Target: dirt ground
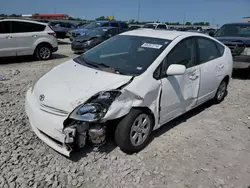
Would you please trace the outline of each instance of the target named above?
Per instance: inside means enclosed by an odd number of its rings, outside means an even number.
[[[222,103],[217,105],[205,104],[173,121],[153,133],[151,142],[144,150],[137,154],[129,155],[123,154],[111,139],[101,151],[96,152],[90,147],[74,153],[72,157],[68,158],[57,153],[37,138],[31,130],[26,118],[24,107],[25,94],[28,88],[32,86],[38,78],[55,66],[66,61],[74,56],[68,43],[61,42],[59,48],[52,60],[44,62],[36,61],[32,58],[19,58],[0,60],[0,79],[5,78],[6,80],[0,81],[0,188],[29,187],[68,187],[82,187],[86,188],[101,187],[133,187],[143,188],[147,187],[168,188],[221,188],[227,188],[231,187],[240,188],[247,188],[250,184],[250,81],[242,78],[240,73],[232,79],[228,89],[228,95]]]

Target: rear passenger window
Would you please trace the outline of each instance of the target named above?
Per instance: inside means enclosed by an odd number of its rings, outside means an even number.
[[[119,27],[119,24],[116,22],[111,22],[111,27]]]
[[[199,63],[202,63],[210,61],[219,57],[220,56],[216,46],[214,42],[212,40],[205,38],[201,38],[200,36],[197,40],[198,45],[199,59]]]
[[[214,43],[216,44],[218,50],[219,50],[220,57],[221,56],[223,56],[225,48],[225,47],[217,42]]]
[[[44,30],[46,26],[44,25],[32,23],[24,22],[15,21],[11,21],[12,31],[12,33],[20,33],[33,32],[37,32],[44,31]]]
[[[166,26],[167,25],[158,25],[157,28],[162,29],[167,29]]]
[[[109,27],[109,22],[105,23],[104,23],[100,26],[103,27]]]
[[[10,33],[10,22],[8,21],[3,21],[1,22],[0,23],[0,34],[5,34]]]
[[[123,28],[128,28],[128,25],[126,23],[122,22],[120,22],[120,27]]]

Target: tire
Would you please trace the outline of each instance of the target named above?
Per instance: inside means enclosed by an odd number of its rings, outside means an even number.
[[[218,88],[214,98],[213,101],[217,104],[221,103],[224,99],[227,93],[227,89],[228,83],[227,84],[226,79],[223,79]]]
[[[152,132],[153,126],[153,121],[151,115],[150,115],[142,110],[138,109],[132,109],[129,114],[122,119],[119,123],[115,131],[115,141],[122,151],[128,154],[136,153],[143,149],[148,143]],[[139,123],[141,121],[147,121],[147,124],[143,125]],[[136,139],[132,139],[133,136]],[[143,127],[138,127],[141,125]]]
[[[47,44],[41,44],[37,47],[36,52],[36,56],[38,60],[47,60],[51,59],[52,55],[52,50],[51,46],[50,46]]]

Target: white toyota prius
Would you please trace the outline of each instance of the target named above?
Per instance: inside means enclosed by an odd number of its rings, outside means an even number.
[[[83,54],[56,67],[39,79],[35,85],[27,91],[25,108],[32,128],[38,137],[55,150],[67,156],[76,148],[82,148],[87,144],[93,144],[99,146],[105,143],[107,130],[110,126],[115,126],[115,141],[122,151],[129,153],[138,152],[144,148],[149,141],[152,131],[157,129],[171,120],[209,100],[219,103],[223,100],[227,92],[227,87],[231,78],[233,61],[230,49],[212,37],[197,33],[156,30],[133,30],[113,37]]]

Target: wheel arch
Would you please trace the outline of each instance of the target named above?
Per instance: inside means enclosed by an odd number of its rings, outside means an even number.
[[[149,114],[152,119],[153,123],[153,129],[155,126],[155,121],[156,123],[155,118],[155,116],[151,109],[147,107],[132,107],[131,110],[134,109],[138,109],[143,111],[148,114]]]
[[[53,48],[53,46],[48,42],[41,42],[37,44],[33,53],[34,55],[36,53],[39,46],[44,45],[49,46],[52,50]]]

